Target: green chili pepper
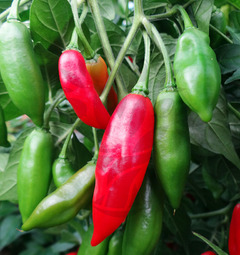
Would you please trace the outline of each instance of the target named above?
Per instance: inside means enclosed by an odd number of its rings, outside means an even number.
[[[81,209],[88,205],[90,200],[92,199],[95,181],[95,169],[96,165],[94,161],[91,161],[88,163],[71,177],[62,185],[53,192],[43,199],[38,205],[26,222],[23,224],[22,229],[26,231],[35,228],[46,228],[54,226],[65,223],[75,217],[79,211]]]
[[[3,109],[2,108],[0,104],[0,146],[7,147],[11,146],[10,145],[10,144],[7,139],[7,129],[5,121]]]
[[[96,246],[91,246],[91,240],[93,232],[93,225],[90,225],[87,231],[83,236],[82,243],[79,249],[78,254],[79,255],[105,255],[107,254],[109,239],[109,237],[106,238],[106,239]]]
[[[115,231],[111,237],[109,242],[108,251],[107,255],[122,255],[122,247],[123,237],[123,233],[124,233],[122,229],[119,229]]]
[[[126,225],[124,233],[122,250],[124,255],[150,255],[156,245],[161,233],[162,227],[162,221],[163,211],[162,202],[157,195],[149,178],[146,176],[144,180],[143,184],[135,200],[127,219]]]
[[[154,149],[154,161],[157,174],[164,190],[173,208],[176,209],[179,207],[187,176],[189,171],[190,159],[190,142],[187,118],[187,108],[180,98],[176,88],[167,88],[159,93],[155,106],[155,122]]]
[[[17,177],[18,198],[19,202],[19,206],[22,217],[23,224],[31,214],[40,201],[47,195],[48,190],[51,178],[52,151],[52,138],[50,133],[45,130],[38,128],[36,128],[25,140],[18,168]]]
[[[209,45],[210,41],[208,35],[193,26],[185,10],[181,6],[179,9],[183,15],[185,26],[185,31],[178,39],[174,61],[174,70],[179,93],[185,104],[187,104],[190,109],[198,114],[203,121],[207,122],[211,120],[213,112],[218,100],[220,90],[221,78],[221,72],[214,52]]]
[[[16,14],[10,13],[6,22],[0,27],[0,67],[2,79],[5,85],[10,97],[15,105],[24,113],[28,115],[36,125],[41,126],[43,122],[43,117],[45,98],[44,85],[42,75],[33,50],[33,45],[28,28],[23,23],[19,22]],[[13,11],[18,8],[19,0],[14,0],[12,6]]]

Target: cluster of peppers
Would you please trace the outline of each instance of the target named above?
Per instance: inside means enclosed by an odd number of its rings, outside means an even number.
[[[158,97],[154,108],[147,94],[147,85],[149,73],[150,45],[148,36],[144,33],[144,42],[146,47],[144,67],[138,82],[130,94],[126,95],[118,104],[116,91],[112,87],[109,93],[106,109],[99,96],[103,90],[108,78],[107,66],[102,58],[98,57],[87,63],[77,48],[71,44],[59,57],[59,74],[61,85],[66,97],[81,121],[92,127],[105,130],[99,152],[84,166],[75,173],[64,152],[52,165],[52,155],[53,147],[51,134],[46,129],[42,128],[45,98],[43,79],[35,57],[29,32],[24,24],[18,21],[17,12],[19,0],[13,0],[12,10],[7,20],[0,28],[0,67],[3,81],[14,104],[23,112],[28,115],[38,127],[25,140],[18,168],[18,188],[19,206],[23,223],[22,229],[26,231],[36,228],[47,228],[67,222],[75,216],[81,208],[87,208],[92,198],[92,213],[94,229],[90,227],[77,254],[91,254],[88,249],[96,249],[101,245],[108,254],[118,254],[115,247],[121,247],[123,254],[150,254],[159,238],[162,225],[162,201],[151,180],[146,174],[153,147],[156,172],[162,187],[174,210],[179,207],[190,165],[190,144],[187,119],[187,106],[199,115],[204,122],[210,121],[219,96],[221,77],[220,70],[214,52],[209,45],[209,37],[194,27],[184,9],[178,6],[184,20],[185,30],[178,40],[174,61],[174,72],[177,86],[173,83],[167,84]],[[52,171],[57,189],[47,196]],[[118,229],[126,219],[124,234]],[[231,255],[238,254],[232,250]],[[26,56],[23,63],[22,55]],[[139,244],[139,235],[142,240]]]

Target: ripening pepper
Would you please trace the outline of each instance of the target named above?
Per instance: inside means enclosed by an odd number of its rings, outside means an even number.
[[[215,253],[211,251],[208,251],[201,254],[202,255],[217,255]]]
[[[149,98],[140,94],[129,94],[122,99],[111,117],[101,143],[96,168],[96,182],[93,199],[93,218],[94,230],[91,243],[94,247],[115,231],[121,224],[125,220],[127,215],[130,210],[144,177],[150,158],[152,149],[154,128],[154,112],[152,104]]]
[[[67,99],[72,106],[74,110],[77,115],[84,123],[93,127],[101,129],[105,129],[108,123],[110,116],[100,99],[96,91],[91,77],[86,67],[85,61],[82,55],[78,50],[74,49],[67,49],[60,56],[58,65],[59,71],[60,82]]]
[[[93,81],[94,86],[99,96],[100,96],[107,82],[108,78],[108,73],[107,66],[105,62],[101,56],[99,56],[96,62],[94,59],[93,59],[86,62],[86,66],[89,73]],[[109,113],[112,114],[116,107],[118,103],[118,98],[116,93],[113,87],[111,87],[111,88],[108,95],[107,102],[107,108]]]
[[[154,163],[157,175],[164,191],[169,199],[171,205],[175,210],[179,207],[185,185],[189,170],[190,164],[190,141],[187,116],[187,108],[180,97],[177,88],[171,87],[170,88],[166,88],[159,93],[154,109],[155,109],[155,129],[153,153],[154,157]]]
[[[43,117],[45,102],[45,88],[41,72],[33,49],[33,45],[28,28],[15,17],[13,15],[9,15],[7,20],[0,28],[0,67],[2,79],[13,103],[24,113],[29,116],[36,125],[41,127],[43,123]],[[19,3],[19,0],[14,0],[11,8],[16,8]]]
[[[162,227],[163,205],[161,200],[154,189],[153,183],[151,182],[149,177],[145,176],[143,183],[141,187],[130,211],[127,218],[124,233],[122,249],[124,255],[150,255],[155,247],[160,237]]]
[[[0,107],[0,146],[7,147],[11,146],[10,145],[10,144],[7,139],[7,129],[4,116],[4,114],[1,104]]]
[[[238,203],[234,208],[230,224],[229,235],[228,245],[229,253],[231,255],[239,255],[240,253],[240,203]]]
[[[80,209],[86,208],[91,200],[93,192],[95,180],[95,169],[96,165],[94,161],[90,161],[83,167],[78,171],[71,177],[62,185],[53,192],[43,199],[38,205],[30,216],[23,225],[22,229],[26,231],[30,230],[34,228],[46,228],[59,225],[65,223],[70,220],[76,216]]]
[[[188,22],[185,23],[185,29],[183,33],[178,39],[176,49],[174,60],[174,71],[176,79],[176,82],[180,96],[184,102],[190,109],[198,114],[203,121],[207,122],[211,120],[213,112],[218,100],[220,90],[221,76],[220,68],[216,59],[216,56],[209,44],[210,40],[208,35],[194,27],[191,22],[184,9],[181,11],[183,11]]]
[[[39,203],[47,194],[51,178],[52,152],[52,138],[50,133],[43,129],[37,128],[36,127],[26,139],[24,143],[23,148],[20,159],[17,172],[17,187],[19,207],[22,218],[23,223],[25,222]]]

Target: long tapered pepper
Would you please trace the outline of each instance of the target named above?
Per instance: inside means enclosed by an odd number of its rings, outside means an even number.
[[[240,203],[238,203],[234,208],[232,215],[230,226],[229,233],[228,247],[230,255],[239,255],[240,253]]]
[[[149,74],[150,40],[144,32],[144,40],[146,49],[145,54],[145,59],[142,74],[139,79],[133,90],[136,94],[129,94],[122,99],[111,117],[108,125],[106,129],[100,146],[99,155],[96,167],[96,182],[93,199],[93,218],[94,230],[91,243],[94,247],[115,231],[121,224],[125,220],[127,215],[130,210],[144,177],[150,158],[153,144],[154,126],[154,112],[152,104],[149,98],[144,95],[143,91],[147,90],[147,86]]]

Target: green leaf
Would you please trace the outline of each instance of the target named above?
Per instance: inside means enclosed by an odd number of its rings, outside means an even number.
[[[234,6],[239,9],[240,9],[240,4],[239,0],[227,0],[228,3]]]
[[[232,76],[227,79],[224,84],[228,84],[236,80],[240,80],[240,68],[238,69],[234,72]]]
[[[36,42],[40,41],[47,50],[52,44],[60,51],[65,49],[70,39],[73,28],[73,20],[71,8],[69,2],[66,0],[34,0],[31,7],[30,14],[30,27],[33,39]]]
[[[100,5],[99,3],[100,11],[103,16],[104,17],[110,20],[113,20],[115,17],[115,10],[114,6],[113,1],[105,0],[101,0]]]
[[[1,250],[5,247],[10,244],[15,240],[22,234],[21,232],[16,230],[16,229],[20,229],[21,225],[21,216],[19,215],[10,215],[7,217],[1,222],[0,227],[0,250]]]
[[[236,152],[232,141],[231,136],[230,128],[228,122],[228,118],[226,110],[226,100],[224,94],[222,93],[219,98],[218,103],[213,113],[213,117],[211,121],[207,123],[203,122],[195,113],[191,112],[189,116],[189,127],[190,131],[191,143],[215,153],[222,155],[230,161],[237,167],[240,169],[240,160]]]
[[[240,29],[238,30],[234,29],[230,27],[227,27],[227,29],[231,36],[233,40],[234,45],[235,44],[238,44],[239,46],[240,42]]]
[[[235,29],[240,30],[240,12],[239,10],[236,10],[232,11],[229,15],[229,22],[231,26],[232,29]]]
[[[23,146],[23,144],[26,138],[32,130],[34,128],[28,128],[24,130],[23,131],[14,144],[10,153],[10,154],[7,165],[4,171],[0,173],[0,188],[1,186],[0,193],[0,200],[8,200],[13,202],[16,203],[18,199],[17,196],[17,170],[20,157]]]
[[[214,0],[198,0],[200,1],[195,1],[192,6],[194,15],[195,18],[199,29],[207,34],[209,33],[209,25],[211,17],[212,9],[213,8]]]
[[[0,156],[0,173],[3,172],[6,166],[8,161],[9,155],[8,153],[1,153]]]
[[[226,253],[221,249],[217,246],[215,245],[207,239],[201,235],[197,233],[193,232],[194,235],[198,237],[211,247],[218,255],[229,255]]]
[[[221,68],[222,74],[224,74],[232,72],[238,69],[240,65],[240,45],[232,44],[226,44],[228,45],[223,45],[219,47],[216,51],[217,58]]]

